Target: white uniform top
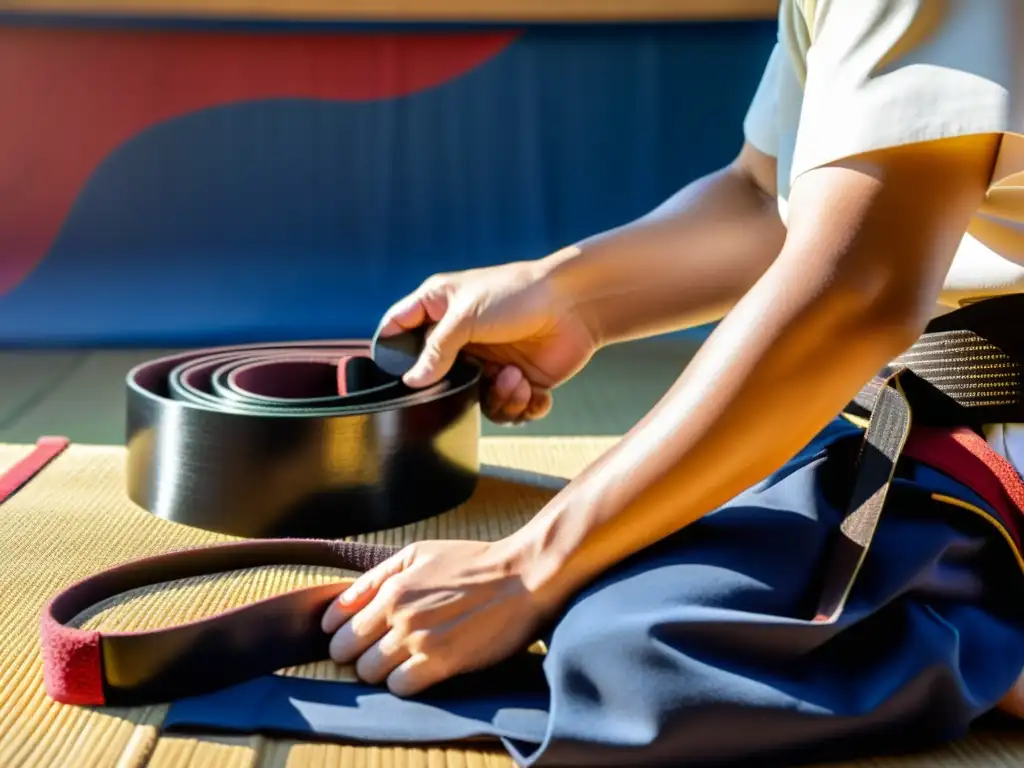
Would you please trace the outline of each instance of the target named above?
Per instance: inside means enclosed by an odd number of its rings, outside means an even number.
[[[871,150],[970,134],[999,133],[1003,135],[986,196],[970,223],[946,279],[940,303],[951,307],[971,298],[1024,291],[1024,0],[781,0],[777,40],[744,121],[745,140],[778,160],[778,206],[784,222],[790,188],[800,175],[816,167]],[[986,426],[989,443],[1020,470],[1024,469],[1024,424]]]

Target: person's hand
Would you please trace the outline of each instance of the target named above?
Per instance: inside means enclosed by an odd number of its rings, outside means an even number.
[[[1022,673],[1015,686],[1004,698],[1000,703],[998,707],[1003,712],[1016,718],[1024,720],[1024,673]]]
[[[597,349],[595,334],[577,314],[569,297],[561,296],[546,276],[543,262],[523,262],[434,276],[425,281],[418,289],[395,304],[383,317],[380,328],[382,338],[424,325],[430,326],[424,351],[414,367],[403,378],[408,386],[419,388],[434,384],[449,371],[460,350],[482,362],[486,388],[482,406],[487,416],[496,423],[516,423],[543,418],[553,405],[551,391],[582,369]]]
[[[384,683],[397,696],[412,696],[451,677],[491,666],[524,649],[537,639],[533,635],[554,608],[543,604],[529,592],[516,572],[514,560],[502,552],[503,544],[471,541],[431,541],[410,545],[357,579],[329,607],[322,618],[322,629],[330,635],[330,657],[339,664],[354,663],[358,678],[372,685]]]

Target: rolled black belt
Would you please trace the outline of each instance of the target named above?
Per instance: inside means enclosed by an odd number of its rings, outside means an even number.
[[[94,604],[136,587],[210,573],[271,564],[324,565],[363,570],[387,558],[394,550],[346,542],[288,540],[251,541],[183,551],[137,561],[95,575],[55,596],[44,609],[41,626],[46,691],[55,700],[72,704],[129,705],[164,702],[183,696],[200,694],[289,666],[328,658],[328,641],[319,621],[330,600],[344,588],[338,583],[303,589],[181,626],[141,633],[104,633],[71,627],[72,619]],[[974,305],[936,320],[912,348],[864,389],[846,413],[868,419],[853,492],[832,556],[827,563],[816,622],[837,621],[877,526],[897,461],[909,444],[913,455],[911,401],[914,426],[927,429],[1005,421],[1024,421],[1024,393],[1021,388],[1022,335],[1016,330],[1024,313],[1024,297],[1014,296]],[[165,381],[177,362],[163,362],[149,383]],[[1020,513],[1018,500],[995,500],[997,506]]]
[[[369,342],[341,341],[238,346],[189,352],[147,362],[130,371],[127,378],[127,493],[133,501],[161,518],[208,530],[245,537],[336,538],[405,525],[436,515],[466,501],[475,490],[479,469],[479,366],[461,357],[446,377],[431,387],[415,391],[372,361]]]

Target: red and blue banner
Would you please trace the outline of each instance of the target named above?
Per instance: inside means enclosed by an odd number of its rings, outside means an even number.
[[[366,335],[389,304],[431,273],[533,257],[636,216],[736,152],[742,137],[740,122],[776,33],[768,21],[744,23],[441,29],[202,25],[142,26],[23,24],[0,26],[0,343],[10,345],[192,344]]]

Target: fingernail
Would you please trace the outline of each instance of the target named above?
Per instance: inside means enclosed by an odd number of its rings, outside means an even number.
[[[339,598],[339,602],[345,605],[353,603],[357,598],[359,594],[359,589],[354,585],[353,585],[342,593],[342,594]]]
[[[422,384],[425,378],[426,372],[422,367],[413,367],[403,378],[406,384],[413,387]]]

